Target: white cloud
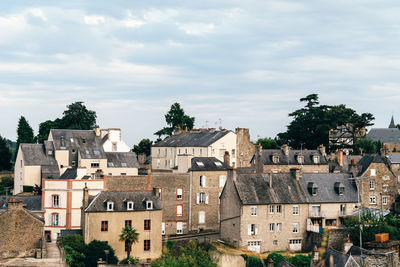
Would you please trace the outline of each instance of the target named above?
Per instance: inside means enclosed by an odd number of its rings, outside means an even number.
[[[95,25],[104,24],[105,22],[105,18],[104,16],[96,15],[92,15],[90,16],[84,16],[84,20],[86,24],[91,25]]]
[[[187,34],[192,35],[202,35],[213,32],[215,27],[214,24],[210,23],[207,24],[203,23],[193,23],[183,24],[177,23],[178,27]]]

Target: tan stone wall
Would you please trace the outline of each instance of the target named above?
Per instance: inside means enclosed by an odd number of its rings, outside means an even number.
[[[0,231],[1,235],[0,242],[0,258],[33,256],[35,249],[39,247],[39,241],[43,236],[43,222],[34,217],[22,208],[22,203],[17,203],[15,204],[9,204],[8,210],[0,215]],[[11,207],[11,205],[21,205],[18,207]]]
[[[392,152],[394,149],[395,147],[396,149],[397,150],[395,151],[400,152],[400,142],[396,143],[384,143],[384,146],[385,144],[389,152]]]
[[[126,258],[125,246],[124,242],[119,241],[119,236],[125,224],[125,220],[132,220],[132,226],[139,234],[139,239],[137,243],[133,244],[131,254],[132,256],[137,257],[142,261],[146,261],[147,258],[155,259],[161,256],[162,246],[161,226],[162,212],[161,210],[155,210],[151,211],[118,212],[107,212],[85,213],[85,222],[84,224],[85,230],[84,239],[86,244],[95,239],[102,241],[107,241],[110,246],[114,249],[119,260]],[[151,219],[151,230],[147,231],[144,230],[144,219]],[[108,232],[102,232],[101,230],[101,221],[108,221]],[[144,251],[144,240],[150,240],[150,251]]]
[[[272,173],[276,172],[281,173],[289,173],[291,168],[298,168],[301,166],[299,165],[263,165],[263,172],[266,173]],[[319,165],[303,165],[302,168],[302,172],[305,173],[316,173],[314,172],[323,173],[329,173],[329,165],[327,164],[321,164]]]
[[[255,153],[255,146],[252,142],[251,144],[249,130],[248,128],[236,128],[236,163],[237,163],[236,167],[251,167],[251,163],[250,162]]]
[[[105,177],[106,183],[106,190],[113,191],[127,191],[146,190],[150,189],[148,182],[149,182],[149,177],[146,175],[142,176],[107,176]]]
[[[362,174],[360,186],[360,192],[362,204],[363,207],[367,207],[377,209],[389,210],[394,201],[396,196],[398,192],[398,183],[397,178],[388,168],[384,163],[371,163],[367,170]],[[370,197],[375,195],[376,199],[376,204],[370,204]],[[373,190],[370,189],[370,184],[371,180],[374,180],[375,186]],[[383,197],[387,197],[387,204],[385,205],[382,203]],[[371,169],[375,169],[375,175],[372,176]],[[387,186],[387,190],[385,192],[384,186]],[[385,175],[389,179],[384,180]]]

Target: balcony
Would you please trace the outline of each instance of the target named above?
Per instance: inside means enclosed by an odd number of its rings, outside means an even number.
[[[311,212],[310,217],[313,218],[324,218],[326,217],[326,213],[325,212],[317,211],[316,212],[315,210]]]

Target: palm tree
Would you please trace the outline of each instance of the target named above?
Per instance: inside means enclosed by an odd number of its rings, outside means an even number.
[[[127,257],[129,260],[131,250],[132,248],[132,244],[137,243],[138,241],[139,233],[136,232],[136,229],[135,229],[128,225],[123,228],[121,234],[119,235],[120,241],[124,241],[125,243],[125,249],[127,253]]]

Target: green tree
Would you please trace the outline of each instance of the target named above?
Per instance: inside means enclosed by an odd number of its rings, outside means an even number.
[[[114,250],[107,242],[103,241],[93,240],[86,246],[85,253],[86,258],[85,259],[85,266],[88,267],[95,267],[97,266],[97,262],[100,258],[105,259],[109,258],[108,259],[108,264],[116,264],[118,263],[118,259],[115,255],[115,251]],[[110,251],[109,252],[108,256],[106,256],[105,251],[106,250]]]
[[[168,126],[156,132],[155,135],[158,135],[159,138],[164,135],[171,136],[175,127],[181,127],[179,128],[184,129],[191,130],[194,126],[195,117],[191,117],[187,115],[186,115],[184,111],[181,107],[179,103],[174,103],[171,107],[167,114],[165,116],[166,121]]]
[[[18,149],[20,144],[23,143],[35,143],[35,139],[33,130],[24,116],[21,116],[18,123],[17,132],[17,149]]]
[[[135,231],[137,230],[133,228],[128,225],[123,228],[121,233],[119,236],[120,241],[123,241],[125,244],[125,249],[127,253],[127,259],[131,258],[130,257],[130,253],[132,249],[132,246],[133,244],[138,242],[139,235],[140,234]]]
[[[52,120],[48,120],[39,124],[39,130],[37,138],[39,144],[40,143],[44,143],[44,141],[48,139],[48,136],[51,129],[58,129],[62,128],[61,123],[61,119],[57,119],[53,121]]]
[[[363,137],[364,138],[359,138],[355,143],[353,152],[355,155],[366,154],[375,154],[380,153],[380,151],[383,145],[382,142],[378,141],[374,141],[369,138]]]
[[[312,94],[300,99],[300,102],[305,102],[305,106],[289,114],[293,119],[287,127],[287,131],[283,133],[278,133],[278,139],[280,143],[285,143],[295,149],[299,149],[302,147],[308,149],[315,149],[318,145],[322,144],[329,148],[329,133],[330,129],[336,129],[337,126],[345,125],[355,141],[364,127],[374,125],[371,123],[374,118],[372,114],[368,113],[357,114],[355,110],[348,108],[343,104],[331,106],[327,105],[320,105],[319,103],[317,94]]]
[[[0,135],[0,171],[5,170],[11,170],[12,166],[11,165],[11,161],[12,155],[7,144],[7,140]]]
[[[11,177],[7,176],[7,177],[0,178],[0,195],[10,195],[10,190],[13,189],[14,185],[14,179]]]
[[[78,252],[83,253],[85,252],[85,244],[82,235],[76,234],[72,234],[74,235],[69,235],[61,237],[60,238],[60,242],[61,246],[65,247],[68,246],[74,250]]]
[[[261,144],[262,148],[265,149],[278,149],[281,147],[278,144],[277,140],[269,138],[259,138],[256,143],[257,145]]]
[[[151,147],[153,143],[153,142],[148,139],[142,139],[139,143],[138,145],[134,145],[133,151],[138,155],[143,153],[147,155],[145,156],[149,156],[151,152]]]

